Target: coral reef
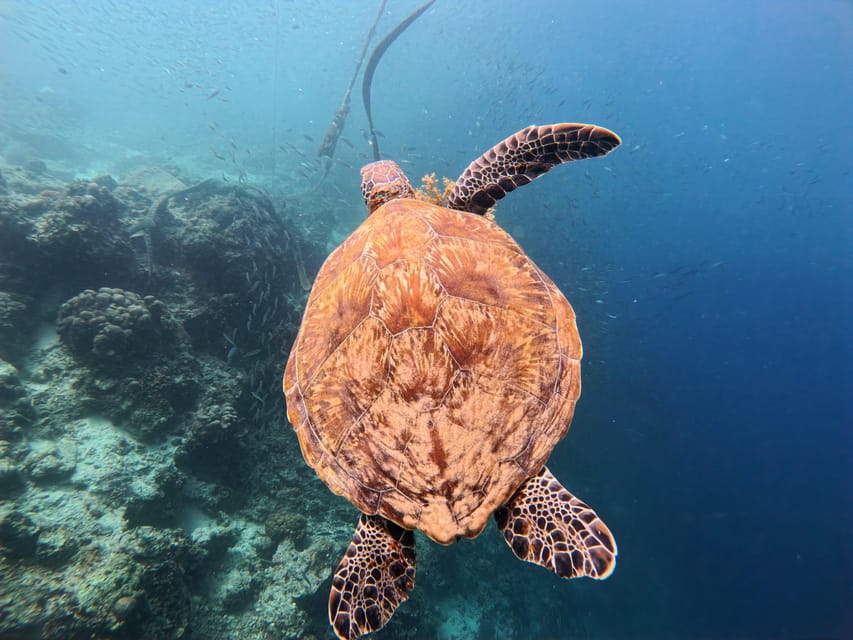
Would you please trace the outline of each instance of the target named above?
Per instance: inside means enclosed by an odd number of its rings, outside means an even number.
[[[44,189],[33,195],[14,193],[0,200],[0,281],[7,292],[11,289],[24,292],[53,287],[69,293],[87,283],[98,286],[110,280],[126,277],[133,268],[134,256],[127,232],[120,220],[124,205],[113,196],[109,186],[114,183],[111,178],[103,177],[88,181],[80,180],[68,184],[63,191]]]
[[[189,341],[184,330],[161,301],[150,295],[143,297],[133,292],[107,287],[97,290],[85,290],[60,306],[57,327],[60,340],[87,375],[79,377],[75,384],[80,403],[88,410],[100,413],[124,425],[127,430],[144,440],[149,440],[169,432],[187,411],[191,410],[200,390],[199,363],[189,351]],[[63,354],[53,354],[54,359]]]
[[[33,162],[24,169],[2,169],[7,180],[0,201],[0,576],[0,638],[205,638],[250,637],[249,629],[282,629],[299,636],[304,619],[289,597],[313,591],[326,577],[328,564],[313,561],[310,521],[293,522],[298,531],[275,528],[275,542],[266,534],[264,519],[302,495],[318,502],[329,498],[303,465],[276,463],[297,458],[298,448],[283,418],[279,376],[307,295],[299,280],[295,246],[300,231],[287,227],[270,199],[259,191],[206,180],[189,187],[161,170],[137,172],[138,183],[105,177],[55,185],[48,167]],[[261,622],[255,608],[266,597],[268,617]],[[279,568],[274,554],[289,554]]]
[[[0,521],[0,550],[7,558],[26,558],[35,557],[40,530],[27,516],[15,511],[10,511]]]
[[[0,357],[14,362],[22,358],[26,351],[26,344],[24,327],[29,314],[32,301],[30,296],[0,290]]]
[[[60,308],[57,324],[59,335],[75,356],[85,360],[113,364],[127,363],[130,358],[136,359],[150,356],[154,350],[166,347],[166,334],[161,323],[164,305],[152,296],[142,297],[135,293],[115,288],[102,287],[96,292],[90,289],[85,290],[64,303]]]
[[[35,418],[35,413],[28,394],[19,377],[17,369],[10,363],[0,358],[0,402],[4,408],[0,413],[0,442],[20,439],[26,427],[32,424]]]

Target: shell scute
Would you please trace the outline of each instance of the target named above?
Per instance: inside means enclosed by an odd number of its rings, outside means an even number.
[[[312,416],[322,445],[333,455],[337,453],[350,428],[369,408],[386,386],[389,366],[389,355],[392,339],[384,325],[376,319],[367,318],[351,332],[342,348],[336,349],[324,363],[305,388],[304,403],[308,414]]]
[[[455,211],[433,206],[425,206],[420,209],[419,214],[430,226],[436,235],[444,237],[454,237],[464,239],[475,238],[478,242],[487,243],[494,243],[522,254],[523,252],[508,233],[497,225],[482,216],[459,211]]]
[[[403,260],[412,262],[421,261],[425,250],[425,246],[435,233],[420,213],[418,203],[412,200],[400,200],[389,203],[373,214],[368,219],[372,231],[364,245],[364,252],[372,257],[380,269],[396,261]]]
[[[336,460],[347,475],[355,479],[361,486],[359,500],[369,502],[378,499],[375,494],[392,489],[397,483],[397,471],[399,467],[399,461],[395,463],[394,458],[399,456],[399,452],[405,443],[401,438],[401,434],[385,421],[383,416],[372,413],[362,419],[350,429],[336,456]],[[363,504],[355,503],[364,510]]]
[[[394,395],[396,402],[414,406],[419,410],[427,410],[440,406],[455,375],[456,365],[449,351],[441,342],[440,338],[430,329],[411,329],[395,337],[389,353],[390,382],[389,387]]]
[[[549,288],[542,280],[539,272],[526,256],[504,246],[463,238],[441,238],[430,245],[425,260],[434,270],[439,281],[449,295],[495,307],[511,310],[553,326],[553,309]]]
[[[363,256],[343,268],[318,295],[310,298],[306,308],[311,311],[305,314],[297,339],[300,346],[297,352],[300,384],[307,385],[325,361],[369,314],[373,291],[373,286],[378,270],[370,258]]]
[[[346,268],[365,253],[365,246],[370,234],[370,227],[360,227],[349,236],[329,257],[317,274],[310,293],[309,302],[315,297],[321,294],[340,274]]]
[[[446,299],[442,304],[435,322],[435,332],[440,336],[460,366],[504,382],[512,382],[520,388],[540,398],[547,398],[553,391],[554,376],[559,360],[559,348],[556,331],[524,315],[502,308],[476,304],[466,299]]]
[[[438,306],[444,294],[442,287],[429,267],[421,261],[395,261],[379,271],[375,284],[376,295],[374,296],[371,314],[383,322],[391,333],[396,334],[411,328],[428,327],[433,324]]]

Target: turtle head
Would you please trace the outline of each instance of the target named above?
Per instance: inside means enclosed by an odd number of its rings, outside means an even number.
[[[362,194],[368,209],[368,214],[372,213],[385,203],[398,198],[415,198],[414,190],[399,166],[395,162],[388,160],[381,160],[366,165],[361,169],[362,183]]]

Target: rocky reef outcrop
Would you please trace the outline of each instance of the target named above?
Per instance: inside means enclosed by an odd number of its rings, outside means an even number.
[[[60,306],[57,324],[58,333],[63,342],[77,358],[106,365],[121,365],[148,358],[156,351],[167,348],[178,342],[174,331],[169,332],[161,321],[165,306],[153,296],[142,297],[136,293],[115,288],[102,287],[97,291],[86,289]]]
[[[279,377],[306,297],[297,262],[299,230],[288,226],[271,200],[262,191],[208,180],[189,185],[161,171],[149,171],[137,183],[104,177],[58,185],[34,169],[6,171],[15,178],[0,185],[0,586],[0,638],[206,638],[247,637],[247,629],[261,627],[295,637],[304,631],[304,616],[290,596],[317,589],[330,567],[312,560],[318,552],[307,515],[293,532],[280,523],[268,532],[264,524],[274,512],[289,510],[297,495],[321,505],[329,496],[299,461],[298,448],[284,419]],[[255,609],[266,598],[269,616],[261,622]]]
[[[8,195],[0,201],[0,285],[5,290],[58,287],[70,292],[88,282],[96,286],[111,280],[125,279],[133,272],[134,254],[126,228],[121,224],[125,205],[114,196],[111,189],[116,183],[106,175],[92,181],[79,180],[66,185],[61,191],[47,188],[33,195],[18,193]]]

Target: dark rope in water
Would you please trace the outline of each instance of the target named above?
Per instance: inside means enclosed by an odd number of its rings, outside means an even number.
[[[377,65],[385,52],[401,33],[433,4],[435,0],[429,0],[409,16],[381,41],[374,50],[365,69],[362,88],[363,100],[369,126],[373,150],[374,160],[380,160],[380,155],[377,136],[373,122],[371,108],[371,88],[373,76]]]
[[[378,23],[384,12],[386,0],[381,0],[376,17],[368,33],[359,59],[340,106],[336,112],[323,140],[317,152],[317,157],[323,157],[327,158],[324,176],[328,173],[338,140],[343,131],[345,121],[350,109],[351,92],[366,55],[370,42],[375,34]]]

